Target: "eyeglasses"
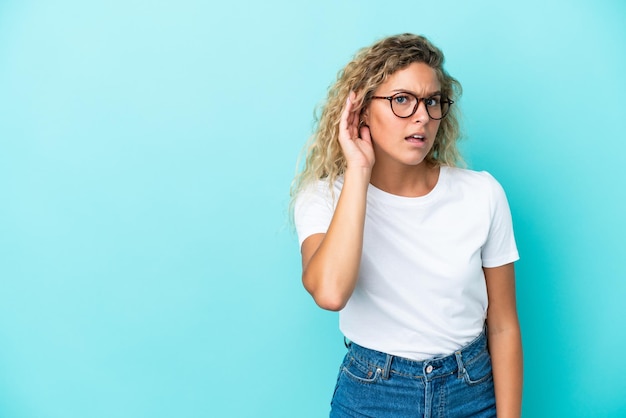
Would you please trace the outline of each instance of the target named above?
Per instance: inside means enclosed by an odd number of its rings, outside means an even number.
[[[403,118],[407,118],[415,114],[419,106],[420,101],[424,102],[427,113],[431,119],[440,120],[445,117],[454,101],[443,97],[439,94],[434,95],[427,98],[419,98],[412,93],[404,92],[400,92],[390,96],[373,96],[372,99],[384,99],[389,101],[393,113],[398,117]]]

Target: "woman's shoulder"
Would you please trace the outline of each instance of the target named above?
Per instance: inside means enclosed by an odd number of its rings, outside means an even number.
[[[470,169],[458,167],[443,166],[442,169],[449,180],[456,183],[459,182],[466,184],[469,186],[475,186],[490,187],[499,186],[499,182],[487,171],[478,171]]]
[[[343,176],[338,176],[332,183],[326,178],[314,180],[302,185],[296,195],[296,206],[305,202],[309,202],[312,200],[324,201],[333,204],[339,195],[343,186]]]
[[[343,184],[343,175],[339,175],[335,180],[331,182],[328,178],[323,178],[310,181],[300,187],[298,194],[307,194],[311,193],[316,194],[323,194],[332,193],[333,190],[337,191],[341,191]]]
[[[499,182],[492,174],[487,171],[478,171],[464,168],[452,167],[446,167],[445,170],[448,187],[458,193],[473,195],[477,198],[481,197],[490,200],[498,200],[505,196],[505,191]]]

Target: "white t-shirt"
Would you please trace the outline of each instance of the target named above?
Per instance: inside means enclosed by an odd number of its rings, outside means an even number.
[[[387,193],[370,184],[368,190],[362,257],[357,285],[346,306],[340,313],[340,329],[347,338],[364,347],[407,358],[419,360],[450,354],[473,340],[483,329],[488,302],[483,267],[497,267],[519,259],[514,237],[509,207],[502,187],[489,173],[442,166],[437,184],[429,194],[421,197],[403,197]],[[311,234],[327,232],[343,183],[343,177],[334,183],[334,200],[326,182],[320,181],[300,193],[295,204],[295,222],[300,244]]]

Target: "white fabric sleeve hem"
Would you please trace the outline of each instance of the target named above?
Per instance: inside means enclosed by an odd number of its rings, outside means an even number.
[[[514,262],[518,261],[520,258],[517,251],[503,256],[490,259],[483,259],[483,264],[482,262],[483,267],[488,268],[493,268],[498,267]]]
[[[300,247],[305,239],[312,235],[319,233],[326,233],[331,222],[335,207],[331,192],[326,182],[322,181],[318,182],[301,191],[297,197],[294,208],[294,221],[298,237]]]

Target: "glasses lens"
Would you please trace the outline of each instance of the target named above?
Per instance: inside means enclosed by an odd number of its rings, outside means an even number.
[[[449,110],[450,110],[450,103],[447,98],[445,102],[441,102],[441,116],[442,118],[447,115]]]
[[[440,96],[436,96],[429,98],[425,99],[426,106],[429,116],[433,119],[441,119],[445,115],[445,111],[444,107],[448,103],[443,103]]]
[[[392,111],[399,117],[408,117],[412,115],[417,106],[417,98],[411,94],[407,93],[400,93],[395,95],[391,99],[391,103]]]

